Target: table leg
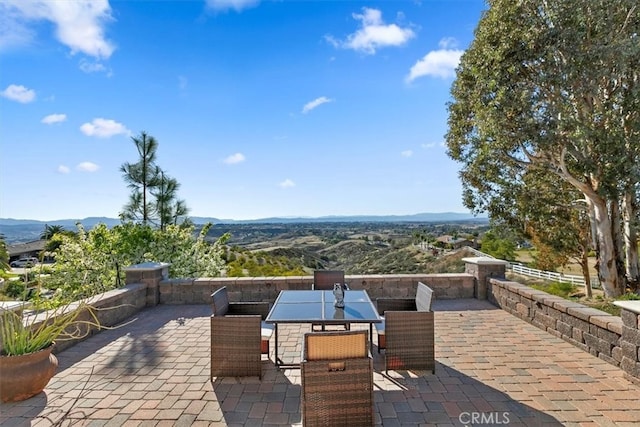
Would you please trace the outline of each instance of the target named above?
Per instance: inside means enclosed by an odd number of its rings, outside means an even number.
[[[281,362],[278,357],[278,323],[275,323],[275,334],[274,353],[274,358],[276,366],[279,367],[281,363]]]
[[[275,331],[274,354],[275,364],[278,369],[300,369],[300,364],[290,364],[286,363],[278,357],[278,323],[274,323],[275,327]]]

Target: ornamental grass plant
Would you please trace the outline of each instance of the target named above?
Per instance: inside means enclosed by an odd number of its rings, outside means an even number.
[[[32,353],[46,348],[56,342],[82,339],[91,334],[92,330],[103,328],[100,324],[95,308],[85,302],[74,302],[51,310],[35,311],[25,309],[15,310],[1,309],[0,316],[0,343],[1,347],[0,356],[12,356]]]

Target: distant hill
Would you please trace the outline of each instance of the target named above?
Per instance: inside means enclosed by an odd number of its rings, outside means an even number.
[[[405,222],[429,223],[438,222],[471,222],[487,223],[489,219],[485,216],[475,216],[471,214],[448,212],[442,213],[422,213],[410,215],[385,215],[381,216],[371,215],[337,216],[309,217],[276,217],[248,220],[221,219],[210,217],[190,217],[195,224],[204,224],[210,222],[216,224],[267,224],[271,223],[284,224],[309,223],[347,223],[370,222],[388,222],[392,223]],[[45,225],[57,225],[69,230],[75,230],[76,225],[79,221],[86,229],[90,229],[99,223],[103,223],[110,227],[120,224],[120,219],[104,217],[89,217],[82,219],[65,219],[46,221],[23,219],[0,218],[0,234],[4,236],[7,243],[19,243],[37,240],[44,230]]]
[[[13,226],[36,225],[40,226],[43,230],[45,225],[57,225],[67,227],[71,226],[75,227],[76,223],[80,222],[86,227],[90,228],[100,223],[104,223],[108,226],[113,226],[120,223],[119,219],[104,217],[89,217],[82,219],[66,219],[46,221],[23,219],[0,218],[0,226]]]
[[[325,222],[436,222],[463,221],[476,219],[480,221],[486,220],[487,216],[476,216],[466,213],[445,212],[443,213],[421,213],[409,215],[383,215],[379,216],[373,215],[333,216],[311,217],[274,217],[246,220],[220,219],[212,217],[190,217],[195,224],[204,224],[208,222],[219,224],[265,223],[302,223]],[[43,227],[47,225],[57,225],[67,227],[74,226],[79,222],[89,229],[99,223],[103,223],[110,227],[120,223],[119,219],[104,217],[88,217],[83,219],[65,219],[46,221],[23,219],[0,218],[0,226],[13,226],[36,225]]]
[[[308,223],[331,222],[439,222],[464,221],[477,219],[479,221],[488,221],[486,216],[477,217],[471,214],[446,212],[444,213],[423,213],[408,215],[380,215],[382,216],[370,215],[336,216],[306,217],[273,217],[249,220],[242,220],[222,219],[202,217],[190,217],[197,224],[203,224],[209,222],[220,224],[265,223]]]
[[[91,217],[80,220],[69,219],[48,221],[13,219],[0,219],[0,235],[3,235],[6,243],[10,244],[30,242],[39,239],[44,230],[46,225],[52,225],[61,226],[68,230],[76,230],[76,225],[79,221],[86,229],[90,229],[100,223],[105,223],[109,228],[120,223],[120,219],[115,219],[103,217]]]

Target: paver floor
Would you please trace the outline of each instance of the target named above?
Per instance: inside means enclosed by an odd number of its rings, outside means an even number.
[[[374,351],[375,423],[384,426],[457,426],[470,425],[549,426],[640,426],[640,387],[626,380],[621,370],[483,301],[471,300],[440,300],[433,303],[436,314],[436,372],[384,371],[384,356]],[[143,311],[125,327],[102,332],[59,354],[59,370],[42,394],[23,402],[0,405],[0,425],[5,426],[220,426],[301,425],[300,407],[300,371],[296,369],[277,370],[273,363],[273,355],[263,361],[263,378],[215,378],[212,382],[209,376],[209,306],[161,306]],[[280,329],[280,354],[286,361],[299,362],[302,333],[309,330],[309,325],[282,325]]]

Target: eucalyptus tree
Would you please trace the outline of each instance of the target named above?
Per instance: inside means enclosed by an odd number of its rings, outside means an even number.
[[[575,189],[584,201],[595,232],[598,275],[607,296],[616,296],[624,292],[625,284],[639,281],[636,237],[640,151],[640,21],[637,0],[570,0],[559,2],[539,0],[489,0],[489,9],[483,14],[470,47],[462,56],[452,91],[453,100],[449,105],[449,129],[446,137],[449,156],[463,165],[461,171],[464,204],[476,212],[488,211],[492,216],[507,209],[524,218],[527,214],[526,208],[516,204],[514,192],[526,187],[525,174],[534,170],[555,176]]]
[[[536,261],[537,267],[544,270],[553,269],[567,264],[570,259],[574,260],[580,265],[585,282],[585,289],[588,297],[592,297],[591,277],[589,266],[589,255],[590,249],[596,246],[592,241],[593,233],[589,216],[579,192],[564,180],[560,180],[551,174],[545,174],[538,170],[531,170],[524,177],[525,185],[516,195],[520,212],[526,212],[522,225],[524,234],[533,241],[537,249]]]

